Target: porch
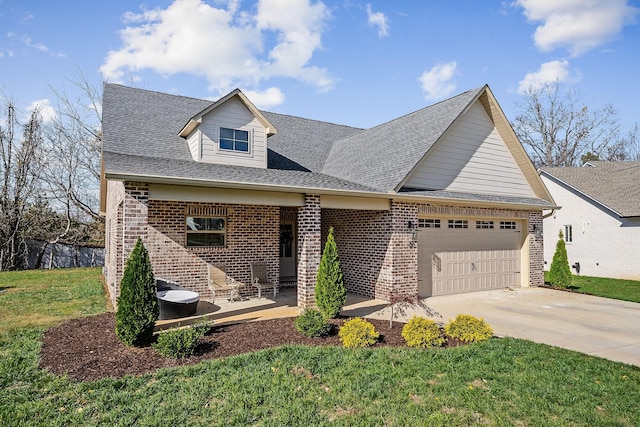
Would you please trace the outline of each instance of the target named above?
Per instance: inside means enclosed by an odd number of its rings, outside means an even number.
[[[156,331],[164,330],[176,326],[186,326],[198,321],[204,316],[215,325],[289,317],[296,317],[300,312],[297,299],[297,288],[285,287],[279,292],[275,300],[263,297],[262,299],[252,298],[231,302],[224,299],[216,300],[215,304],[206,301],[200,300],[195,315],[186,318],[163,320],[156,321]],[[388,303],[382,300],[374,299],[359,295],[348,293],[346,303],[340,314],[351,317],[364,317],[383,310],[387,307]]]

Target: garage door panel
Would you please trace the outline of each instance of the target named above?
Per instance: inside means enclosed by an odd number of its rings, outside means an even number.
[[[420,296],[440,295],[514,286],[520,286],[520,260],[523,237],[519,231],[492,229],[488,230],[454,229],[441,228],[421,230],[418,237],[419,283]]]

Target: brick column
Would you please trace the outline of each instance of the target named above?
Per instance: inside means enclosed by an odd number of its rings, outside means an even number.
[[[540,286],[544,285],[544,262],[543,235],[538,240],[535,235],[535,229],[536,227],[543,231],[543,225],[542,212],[538,211],[533,211],[528,214],[529,252],[529,286]]]
[[[139,237],[141,237],[146,246],[146,242],[148,223],[148,199],[149,191],[148,184],[136,182],[125,182],[125,194],[123,206],[123,245],[122,249],[123,253],[122,260],[123,264],[123,268]]]
[[[418,284],[417,271],[418,265],[417,228],[409,229],[408,222],[412,223],[413,227],[417,227],[417,204],[392,201],[389,216],[389,238],[385,256],[375,294],[376,299],[390,300],[392,294],[412,296],[416,295],[418,291]]]
[[[321,257],[322,246],[321,237],[321,209],[320,196],[316,195],[305,195],[305,205],[298,210],[298,255],[297,278],[297,299],[299,308],[306,308],[314,305],[316,276]]]

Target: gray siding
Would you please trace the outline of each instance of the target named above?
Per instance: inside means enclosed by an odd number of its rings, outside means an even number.
[[[199,129],[202,135],[201,161],[210,163],[266,168],[266,133],[264,127],[238,99],[232,98],[204,117]],[[249,153],[232,152],[220,150],[218,145],[219,127],[247,130],[250,132],[250,148]]]
[[[497,130],[480,102],[476,102],[465,114],[456,121],[410,175],[403,186],[413,188],[433,190],[443,190],[476,193],[531,197],[535,195]]]
[[[201,153],[200,144],[200,137],[201,133],[199,129],[195,130],[187,139],[190,151],[192,156],[195,161],[200,161],[200,151]]]

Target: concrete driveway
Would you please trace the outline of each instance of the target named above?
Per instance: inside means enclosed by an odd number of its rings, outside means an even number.
[[[429,316],[436,321],[445,322],[459,314],[468,314],[484,318],[494,330],[495,335],[520,338],[564,348],[612,360],[640,366],[640,303],[636,303],[540,288],[520,288],[513,290],[508,289],[476,292],[465,294],[431,297],[423,300],[429,308],[438,314]],[[389,318],[388,308],[368,315],[367,317]],[[415,312],[407,312],[404,320],[411,317]],[[418,309],[416,313],[424,316],[425,311]]]

